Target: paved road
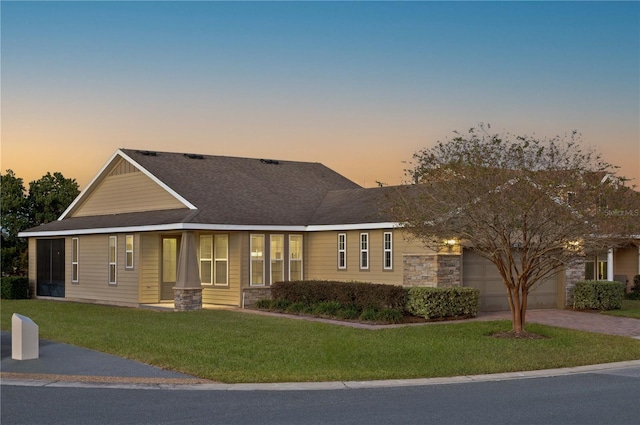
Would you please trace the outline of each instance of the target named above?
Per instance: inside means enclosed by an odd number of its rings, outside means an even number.
[[[173,389],[130,389],[71,386],[3,386],[1,394],[2,409],[0,418],[3,425],[18,424],[76,424],[87,425],[110,424],[226,424],[230,425],[311,424],[427,424],[450,425],[454,424],[585,425],[596,424],[637,425],[640,417],[640,366],[595,372],[548,377],[448,384],[356,389],[280,391],[275,390],[237,391],[220,390],[201,391]]]

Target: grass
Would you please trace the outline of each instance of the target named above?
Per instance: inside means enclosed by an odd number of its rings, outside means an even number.
[[[629,338],[594,334],[533,324],[527,326],[528,330],[549,337],[541,340],[498,339],[488,336],[493,333],[510,329],[510,321],[444,323],[384,329],[373,331],[314,322],[220,310],[207,310],[179,313],[40,300],[1,300],[0,328],[10,330],[12,313],[16,312],[29,317],[38,324],[41,338],[77,345],[220,382],[265,382],[400,379],[494,373],[574,366],[636,359],[640,358],[640,341]]]
[[[640,300],[622,300],[622,309],[618,310],[614,310],[604,311],[603,314],[622,317],[626,317],[640,319]]]

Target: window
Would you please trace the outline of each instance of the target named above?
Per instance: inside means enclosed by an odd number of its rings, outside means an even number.
[[[265,235],[251,235],[250,243],[251,261],[250,265],[251,273],[250,285],[264,285],[264,245]]]
[[[338,260],[337,258],[338,265],[338,269],[347,269],[346,262],[346,234],[341,232],[338,236]]]
[[[303,240],[302,235],[289,235],[289,281],[303,280],[303,245],[302,247]]]
[[[270,235],[270,255],[271,263],[270,261],[271,271],[271,279],[270,283],[272,284],[276,282],[284,280],[284,235]]]
[[[76,283],[79,281],[78,266],[78,257],[79,255],[78,250],[79,246],[79,242],[78,238],[72,238],[72,266],[71,271],[72,269],[72,275],[71,280]]]
[[[200,276],[201,284],[212,285],[213,254],[213,235],[200,235]]]
[[[392,232],[384,232],[383,237],[383,268],[386,270],[391,270],[393,267],[392,243]]]
[[[176,282],[177,272],[178,238],[173,237],[163,238],[162,257],[162,278],[163,282],[168,283]]]
[[[360,233],[360,269],[369,269],[369,254],[368,233]]]
[[[117,236],[109,236],[109,271],[108,284],[117,284]]]
[[[134,235],[126,235],[125,240],[125,268],[128,269],[134,269]]]
[[[215,285],[220,285],[224,286],[228,285],[228,235],[224,234],[215,235],[214,254],[215,258],[214,267]]]

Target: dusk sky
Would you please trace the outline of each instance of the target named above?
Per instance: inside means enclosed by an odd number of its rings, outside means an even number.
[[[640,2],[622,2],[102,2],[15,2],[1,1],[1,172],[11,169],[27,183],[55,170],[77,180],[82,189],[118,148],[138,149],[320,162],[364,186],[400,183],[413,153],[484,121],[495,130],[545,137],[579,131],[585,143],[601,150],[606,160],[623,168],[619,172],[640,182]]]

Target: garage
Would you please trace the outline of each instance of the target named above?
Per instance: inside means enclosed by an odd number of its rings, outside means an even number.
[[[508,311],[509,307],[506,289],[497,268],[494,264],[470,250],[463,250],[463,286],[477,288],[480,292],[480,300],[479,311],[483,312],[500,311]],[[559,274],[535,285],[530,291],[528,299],[528,309],[539,309],[560,308],[562,304],[560,289],[562,284]]]

